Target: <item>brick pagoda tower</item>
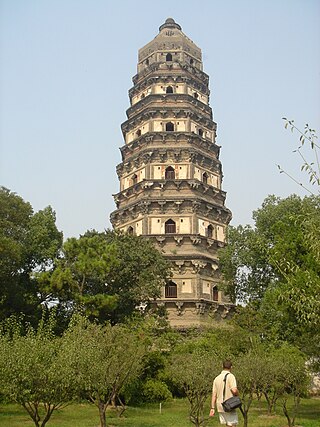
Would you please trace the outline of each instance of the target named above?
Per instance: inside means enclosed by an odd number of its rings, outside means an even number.
[[[133,79],[133,86],[129,91],[130,107],[127,111],[127,120],[121,125],[125,143],[121,149],[122,161],[116,168],[120,183],[120,192],[114,196],[117,208],[111,215],[111,222],[114,228],[151,239],[172,263],[173,278],[163,290],[161,299],[155,303],[166,307],[171,325],[179,327],[195,326],[207,322],[210,317],[217,320],[227,317],[233,307],[219,289],[219,273],[217,259],[217,249],[225,245],[225,229],[231,218],[231,213],[225,206],[226,193],[221,189],[222,171],[219,156],[220,147],[216,143],[216,127],[209,102],[209,77],[203,71],[201,50],[183,33],[179,24],[169,17],[159,29],[159,34],[149,43],[139,50],[137,72]]]

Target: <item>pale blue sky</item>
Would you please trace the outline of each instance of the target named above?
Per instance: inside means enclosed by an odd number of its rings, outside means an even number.
[[[132,84],[131,78],[136,74],[137,50],[155,37],[159,27],[167,17],[173,17],[183,30],[203,51],[204,71],[210,76],[211,104],[218,127],[217,143],[222,146],[221,157],[224,174],[223,188],[227,193],[227,206],[233,211],[233,225],[250,223],[252,210],[258,208],[269,193],[285,197],[294,192],[303,194],[295,184],[277,171],[277,163],[298,177],[300,161],[292,151],[299,138],[284,129],[282,117],[294,118],[301,127],[307,122],[319,131],[320,105],[320,0],[236,0],[170,1],[36,0],[0,0],[0,156],[0,183],[20,195],[38,210],[50,204],[57,213],[57,224],[66,237],[77,236],[89,229],[102,230],[110,226],[109,215],[115,208],[112,196],[120,190],[115,170],[121,159],[119,148],[124,144],[120,127],[129,106],[128,91]]]

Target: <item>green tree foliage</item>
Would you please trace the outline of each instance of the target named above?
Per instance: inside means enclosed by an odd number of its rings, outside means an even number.
[[[177,397],[181,397],[178,388],[166,370],[167,364],[171,354],[178,343],[183,341],[183,337],[178,331],[171,328],[164,320],[156,315],[144,318],[139,327],[141,328],[148,342],[148,351],[143,358],[142,363],[143,367],[139,376],[127,385],[124,390],[123,396],[127,404],[131,405],[135,405],[147,402],[160,402],[170,400],[173,394]]]
[[[306,368],[306,363],[305,356],[300,351],[293,347],[288,346],[284,346],[277,350],[274,355],[274,359],[282,369],[278,369],[276,377],[276,383],[279,388],[280,384],[279,392],[282,403],[283,412],[288,422],[288,427],[292,427],[294,426],[300,403],[301,397],[307,393],[307,389],[310,381]],[[289,407],[288,402],[290,396],[293,396],[294,403],[292,408]]]
[[[143,368],[138,378],[135,379],[125,387],[124,394],[124,398],[128,404],[140,404],[146,402],[160,402],[169,400],[172,398],[172,394],[169,388],[172,384],[171,378],[167,375],[165,370],[166,368],[169,351],[157,349],[157,342],[152,341],[148,352],[144,357],[142,361]],[[148,336],[148,340],[150,341],[150,336]]]
[[[142,360],[146,353],[147,343],[145,333],[138,327],[133,328],[128,326],[107,324],[103,326],[89,322],[87,318],[75,314],[72,318],[67,329],[61,337],[57,337],[54,333],[55,325],[54,311],[46,322],[43,318],[40,322],[37,330],[23,323],[11,318],[1,324],[0,345],[0,388],[3,395],[7,400],[19,403],[28,412],[36,427],[44,427],[55,410],[67,404],[74,399],[86,398],[98,407],[101,427],[106,427],[106,409],[111,404],[122,413],[125,407],[120,398],[124,386],[135,379],[143,367]]]
[[[145,401],[148,402],[160,402],[167,401],[172,399],[172,395],[166,383],[165,382],[158,379],[152,379],[150,378],[145,381],[143,385],[143,396]]]
[[[244,427],[248,427],[248,415],[252,402],[257,394],[256,394],[260,387],[263,380],[263,371],[260,370],[263,365],[263,359],[259,358],[255,352],[250,352],[250,351],[237,359],[234,363],[235,367],[234,372],[237,380],[237,384],[239,391],[242,403],[241,412],[243,416],[244,422]]]
[[[275,279],[273,270],[269,266],[265,249],[265,244],[264,237],[259,235],[251,226],[247,225],[248,226],[228,227],[228,246],[219,252],[220,265],[224,280],[225,280],[224,287],[225,292],[229,295],[233,302],[239,301],[245,303],[254,300],[261,300],[265,291],[268,287]]]
[[[30,204],[6,188],[0,186],[0,321],[14,313],[24,312],[32,321],[41,314],[40,304],[46,296],[39,293],[35,272],[43,271],[51,265],[53,259],[57,254],[62,244],[62,233],[57,230],[55,223],[55,214],[50,206],[41,211],[34,213]]]
[[[313,342],[319,343],[318,334],[320,323],[320,305],[319,301],[320,285],[320,198],[315,196],[306,197],[302,199],[294,195],[282,200],[271,195],[267,198],[260,209],[254,212],[253,217],[255,222],[255,226],[231,228],[228,236],[229,246],[220,252],[221,267],[226,286],[226,290],[234,300],[239,300],[249,304],[245,308],[240,310],[242,315],[237,318],[243,324],[250,322],[256,332],[263,332],[265,337],[273,333],[272,338],[297,342],[303,347],[303,337],[313,337]],[[268,324],[270,331],[263,329]],[[256,322],[252,316],[257,316]]]
[[[180,345],[172,355],[168,367],[168,371],[173,380],[184,392],[190,404],[189,417],[191,422],[197,427],[206,425],[207,419],[204,414],[204,406],[207,399],[211,394],[213,379],[218,373],[221,362],[215,355],[213,351],[205,349],[202,343],[198,343],[196,340],[191,343],[187,343]]]
[[[112,231],[106,231],[105,233],[89,232],[77,239],[73,238],[67,240],[64,244],[61,254],[55,260],[51,271],[44,272],[40,276],[43,292],[49,294],[66,307],[83,307],[90,318],[96,318],[101,322],[109,320],[114,324],[123,321],[127,318],[139,312],[138,306],[160,296],[160,290],[169,273],[169,264],[150,242],[138,236],[131,236]]]
[[[1,391],[6,398],[20,404],[31,417],[36,427],[45,427],[55,409],[60,408],[75,397],[77,393],[75,372],[71,370],[71,365],[67,363],[66,348],[62,348],[62,340],[53,335],[53,325],[52,318],[47,322],[41,321],[36,331],[29,326],[25,335],[21,335],[22,325],[13,321],[13,327],[0,336],[0,379]]]
[[[268,404],[268,414],[271,415],[275,408],[276,403],[280,398],[284,412],[290,427],[294,426],[294,422],[298,409],[301,396],[306,393],[308,381],[308,376],[306,368],[306,357],[295,347],[287,344],[277,347],[267,346],[266,344],[256,341],[246,353],[235,359],[234,366],[234,373],[237,379],[238,387],[242,402],[242,406],[241,410],[244,421],[244,427],[248,427],[248,416],[251,405],[254,399],[259,398],[264,395]],[[293,409],[288,407],[288,398],[293,397],[294,403]]]
[[[112,326],[108,324],[104,326],[90,323],[85,319],[75,317],[72,321],[67,331],[64,336],[64,346],[68,354],[72,355],[72,365],[76,373],[79,388],[86,397],[97,406],[99,410],[100,422],[100,427],[106,427],[106,410],[108,405],[115,404],[118,398],[121,405],[120,394],[124,386],[138,375],[142,367],[142,359],[146,351],[146,343],[143,335],[138,331],[123,325],[118,325]]]

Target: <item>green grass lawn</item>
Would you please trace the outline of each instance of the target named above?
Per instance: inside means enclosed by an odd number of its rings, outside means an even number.
[[[185,427],[192,426],[188,419],[188,404],[186,400],[177,400],[162,404],[162,412],[159,411],[159,405],[154,404],[146,405],[142,407],[129,407],[122,418],[118,418],[113,411],[107,411],[107,426],[112,427]],[[99,427],[99,417],[97,408],[92,405],[86,404],[73,404],[55,412],[47,424],[48,427]],[[277,415],[270,417],[266,416],[266,407],[264,402],[255,402],[249,413],[249,427],[284,427],[287,425],[286,420],[281,411],[280,405],[277,411]],[[34,425],[30,418],[18,405],[8,404],[0,404],[0,427],[31,427]],[[301,405],[299,415],[296,420],[296,425],[304,427],[320,427],[320,399],[303,399]],[[217,416],[208,420],[208,427],[215,427],[220,426]],[[241,412],[239,414],[239,427],[243,425]],[[209,406],[206,411],[209,412]]]

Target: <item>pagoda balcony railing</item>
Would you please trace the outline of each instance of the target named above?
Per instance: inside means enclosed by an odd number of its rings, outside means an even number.
[[[150,94],[145,97],[127,109],[127,117],[129,118],[143,110],[150,104],[154,104],[156,107],[158,102],[163,110],[163,100],[168,100],[168,106],[170,106],[170,100],[177,106],[177,102],[185,101],[186,103],[191,104],[196,108],[202,111],[209,116],[210,119],[212,119],[212,109],[209,105],[202,102],[192,96],[188,94],[178,93],[173,93],[169,94],[163,93],[165,94]]]

